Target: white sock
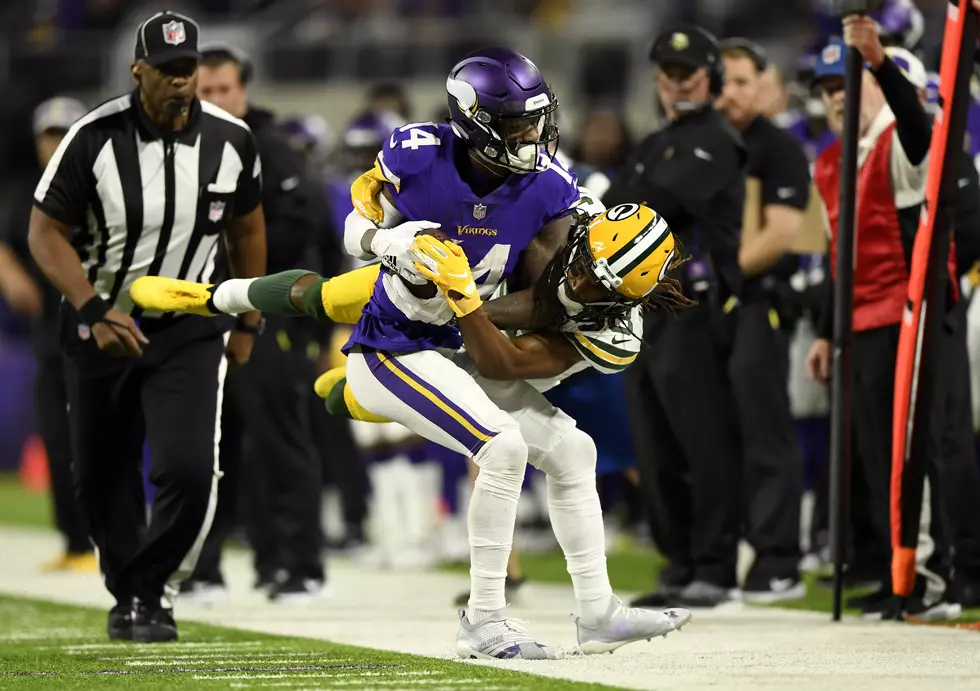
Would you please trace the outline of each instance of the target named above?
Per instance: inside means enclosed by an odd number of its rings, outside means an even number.
[[[565,556],[581,616],[585,621],[596,621],[606,614],[612,593],[606,565],[605,540],[601,507],[595,484],[595,474],[585,476],[556,478],[548,477],[548,500],[552,527]]]
[[[470,571],[471,581],[468,615],[471,622],[475,622],[474,610],[495,611],[506,607],[505,584],[507,564],[512,545],[518,501],[526,467],[527,448],[517,429],[502,431],[483,448],[477,458],[480,472],[473,489],[468,512],[468,527],[471,563]]]
[[[236,314],[256,310],[248,298],[248,290],[255,278],[233,279],[222,282],[215,290],[213,294],[213,303],[220,312],[230,314]]]

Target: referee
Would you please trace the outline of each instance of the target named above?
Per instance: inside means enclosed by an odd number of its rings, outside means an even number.
[[[763,49],[749,40],[736,38],[721,42],[726,81],[719,104],[731,124],[740,132],[748,152],[748,177],[761,183],[760,231],[742,240],[738,261],[744,277],[738,301],[731,302],[734,333],[729,371],[742,437],[746,537],[756,555],[742,588],[743,601],[762,603],[799,599],[805,595],[805,587],[799,577],[799,529],[803,483],[803,459],[791,413],[787,384],[789,373],[789,330],[780,322],[790,305],[781,304],[779,295],[789,295],[788,280],[794,269],[788,256],[802,227],[810,189],[809,161],[793,135],[779,128],[758,111],[761,76],[768,65]]]
[[[217,496],[221,393],[226,370],[246,362],[254,335],[238,329],[226,337],[227,324],[201,317],[142,314],[129,297],[129,287],[138,276],[156,275],[210,282],[219,241],[225,240],[232,274],[247,278],[265,273],[265,225],[260,199],[260,165],[251,133],[244,123],[196,98],[199,26],[189,17],[169,12],[155,14],[138,25],[132,73],[138,85],[133,92],[108,101],[81,118],[67,133],[37,187],[28,240],[36,262],[62,295],[62,340],[77,489],[99,554],[106,587],[117,600],[108,617],[109,638],[150,642],[176,640],[177,630],[169,603],[179,583],[193,568],[212,519]],[[148,526],[139,465],[144,435],[151,450],[150,480],[158,488]],[[71,227],[82,227],[81,262],[67,240]],[[258,324],[259,313],[243,315],[244,328]]]

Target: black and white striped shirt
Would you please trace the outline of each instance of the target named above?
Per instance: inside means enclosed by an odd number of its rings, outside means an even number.
[[[52,218],[83,230],[79,245],[83,268],[96,292],[121,312],[141,316],[129,297],[129,288],[136,278],[151,274],[208,283],[211,277],[221,234],[232,218],[250,213],[261,203],[261,166],[252,134],[245,123],[213,105],[194,100],[187,126],[177,133],[161,132],[148,117],[135,91],[98,106],[72,126],[49,163],[35,193],[35,205]]]

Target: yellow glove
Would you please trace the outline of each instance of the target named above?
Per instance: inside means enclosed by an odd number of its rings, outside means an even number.
[[[418,259],[415,263],[415,268],[422,275],[434,283],[446,296],[447,300],[457,317],[464,317],[479,308],[482,304],[468,261],[461,247],[455,243],[442,241],[428,235],[418,235],[413,243],[412,251]]]
[[[212,317],[219,313],[209,309],[208,304],[212,295],[211,291],[212,285],[158,276],[145,276],[136,279],[130,288],[130,296],[136,305],[146,310],[160,312],[179,312]]]

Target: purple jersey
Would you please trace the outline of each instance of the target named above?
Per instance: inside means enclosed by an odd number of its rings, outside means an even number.
[[[465,146],[448,125],[413,123],[394,131],[377,158],[398,211],[409,221],[429,221],[441,224],[441,231],[461,245],[468,258],[481,298],[488,299],[502,282],[512,274],[520,256],[543,226],[568,214],[579,197],[575,176],[555,160],[544,172],[510,175],[499,187],[481,199],[460,177],[454,163],[454,147]],[[398,276],[382,269],[371,298],[344,349],[345,354],[354,344],[390,352],[412,352],[440,348],[459,349],[463,344],[450,307],[441,293],[430,299],[416,298]]]

